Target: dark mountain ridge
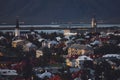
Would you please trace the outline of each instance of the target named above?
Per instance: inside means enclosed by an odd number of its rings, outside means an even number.
[[[86,22],[90,22],[91,19],[93,15],[96,15],[96,17],[98,20],[102,20],[107,23],[119,23],[120,21],[120,8],[119,10],[120,4],[119,6],[120,2],[119,0],[4,0],[0,0],[0,23],[3,23],[14,24],[16,19],[16,16],[19,16],[20,20],[25,22],[25,24],[48,24],[52,22],[65,23],[71,22],[75,23]]]

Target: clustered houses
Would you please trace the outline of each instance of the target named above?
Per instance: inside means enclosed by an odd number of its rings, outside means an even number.
[[[15,47],[23,45],[24,50],[28,50],[27,46],[28,47],[34,47],[38,50],[35,52],[38,52],[39,48],[43,47],[47,47],[51,49],[52,52],[58,54],[56,53],[60,53],[59,50],[61,50],[61,52],[65,50],[67,50],[67,57],[71,57],[83,55],[87,55],[94,54],[94,49],[102,46],[102,45],[111,43],[116,44],[114,43],[119,44],[119,39],[116,39],[119,35],[119,33],[117,33],[118,35],[116,35],[104,32],[96,33],[86,32],[88,33],[79,33],[75,35],[64,35],[66,36],[62,35],[63,36],[54,35],[54,38],[51,39],[49,35],[47,38],[45,38],[46,34],[40,33],[33,33],[35,34],[26,33],[26,35],[17,37],[10,36],[12,37],[12,43],[11,43],[13,48],[14,47]],[[5,36],[1,36],[1,42],[4,39],[6,39]],[[60,54],[64,55],[64,53],[62,53]],[[6,41],[11,41],[9,40],[8,40]],[[59,40],[58,38],[59,36]],[[3,44],[2,42],[1,44]],[[40,50],[42,50],[41,48]],[[16,40],[13,40],[14,39]]]
[[[111,32],[91,32],[77,33],[73,35],[69,34],[70,35],[64,35],[61,33],[50,33],[50,34],[42,32],[41,33],[35,32],[33,32],[25,33],[25,35],[19,34],[19,29],[15,29],[16,35],[18,36],[7,33],[5,35],[4,33],[0,33],[0,56],[5,56],[10,57],[12,56],[20,58],[29,55],[29,57],[36,60],[31,62],[35,63],[35,66],[39,67],[42,66],[47,67],[45,66],[56,64],[57,66],[62,63],[62,67],[66,65],[70,67],[76,67],[76,65],[81,68],[81,62],[83,63],[84,61],[80,61],[82,56],[82,60],[91,60],[91,61],[101,57],[106,54],[112,53],[113,54],[120,54],[120,33],[119,31],[110,33]],[[119,67],[120,65],[117,65],[117,67]],[[0,63],[1,65],[4,63]],[[8,64],[4,65],[7,66],[7,65]],[[10,64],[9,67],[11,67]],[[112,49],[111,47],[112,45]],[[87,64],[86,66],[88,66]],[[120,68],[116,68],[118,69]],[[17,25],[18,27],[18,24]]]

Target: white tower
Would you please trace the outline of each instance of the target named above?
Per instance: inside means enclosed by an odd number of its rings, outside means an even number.
[[[20,36],[19,24],[19,19],[16,19],[16,23],[15,32],[15,36]]]
[[[91,25],[93,29],[94,27],[94,30],[96,33],[97,23],[95,16],[92,18]]]

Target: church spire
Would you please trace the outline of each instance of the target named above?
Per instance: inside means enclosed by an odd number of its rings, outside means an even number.
[[[96,31],[97,25],[97,21],[95,16],[93,16],[92,19],[91,24],[92,28],[94,28],[95,33]]]
[[[92,23],[91,21],[92,28],[93,28],[97,27],[97,23],[96,18],[94,15],[92,18]]]
[[[19,28],[19,19],[16,19],[16,28]]]
[[[15,32],[15,36],[20,36],[19,24],[19,19],[17,17],[16,22]]]

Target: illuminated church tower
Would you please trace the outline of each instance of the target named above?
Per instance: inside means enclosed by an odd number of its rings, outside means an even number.
[[[19,24],[19,19],[16,19],[16,23],[15,32],[15,36],[20,36]]]
[[[97,22],[95,17],[95,15],[92,19],[91,25],[95,32],[96,32],[97,26]]]

